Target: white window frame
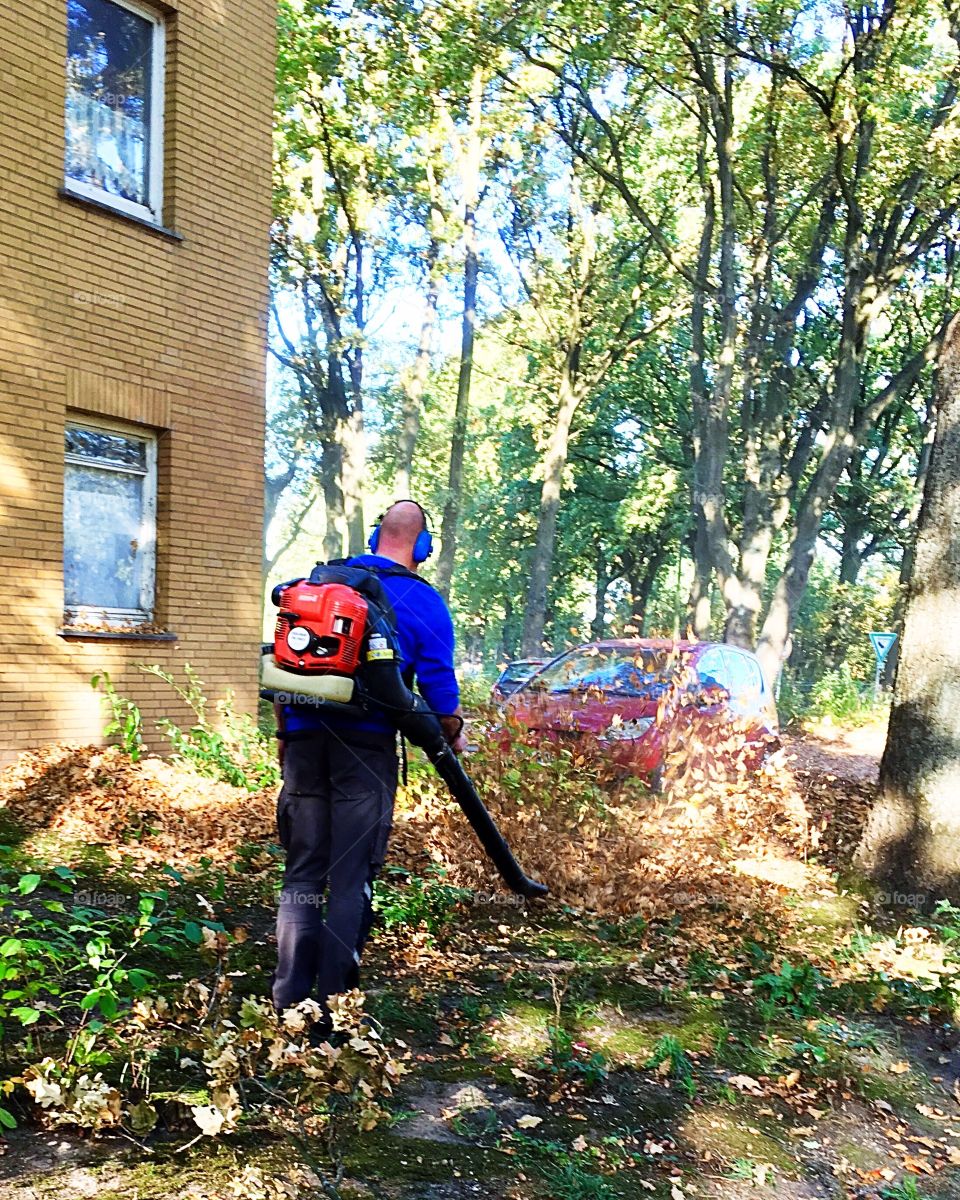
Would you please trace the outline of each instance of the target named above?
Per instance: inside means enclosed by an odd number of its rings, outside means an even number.
[[[164,16],[133,0],[108,0],[118,7],[126,9],[151,22],[153,27],[152,36],[150,82],[150,117],[147,152],[147,206],[115,195],[100,187],[64,175],[64,190],[82,198],[86,198],[157,225],[162,225],[163,186],[164,93],[166,29]]]
[[[138,541],[144,555],[139,608],[131,609],[98,607],[94,605],[64,605],[64,611],[71,619],[94,618],[107,624],[128,626],[153,622],[155,614],[157,465],[157,436],[152,430],[115,421],[68,416],[64,429],[76,428],[96,433],[111,433],[145,442],[145,472],[117,464],[104,463],[98,468],[136,476],[144,480],[141,537]],[[87,456],[64,452],[64,465],[96,466],[98,461]]]

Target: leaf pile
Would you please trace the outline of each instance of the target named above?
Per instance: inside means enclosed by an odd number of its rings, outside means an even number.
[[[742,910],[768,904],[784,889],[761,871],[743,872],[738,862],[801,855],[810,845],[810,823],[803,797],[778,755],[769,759],[756,774],[708,770],[711,763],[727,762],[720,745],[704,745],[702,729],[695,754],[688,749],[686,774],[663,796],[654,796],[599,744],[558,745],[490,735],[465,762],[482,796],[527,872],[547,881],[556,900],[600,913],[657,915],[704,906],[732,905]],[[276,841],[274,789],[251,793],[199,775],[187,767],[150,756],[134,764],[115,748],[53,746],[25,754],[0,774],[0,805],[18,826],[30,831],[47,830],[81,846],[98,845],[111,857],[138,868],[165,864],[186,868],[205,858],[218,867],[231,864],[241,848]],[[390,860],[421,874],[431,863],[445,870],[452,885],[489,890],[498,884],[467,822],[431,770],[417,765],[398,803]],[[244,860],[251,871],[272,869],[276,858],[265,851]]]

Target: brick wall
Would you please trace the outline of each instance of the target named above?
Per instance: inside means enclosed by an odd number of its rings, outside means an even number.
[[[252,711],[256,701],[256,650],[260,640],[263,411],[275,8],[271,1],[186,0],[168,13],[163,224],[182,235],[182,242],[57,194],[63,184],[66,0],[27,0],[6,7],[0,30],[0,360],[0,762],[44,741],[99,741],[103,713],[88,678],[103,667],[144,709],[151,748],[162,748],[152,723],[160,716],[184,717],[165,685],[140,673],[136,663],[155,663],[179,673],[185,661],[196,667],[214,697],[234,688],[239,706]],[[147,425],[159,434],[157,620],[178,636],[175,642],[65,640],[58,635],[63,613],[63,430],[72,412]]]

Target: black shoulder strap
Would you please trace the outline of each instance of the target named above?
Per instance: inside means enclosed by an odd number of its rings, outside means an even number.
[[[381,577],[395,577],[408,578],[436,591],[432,584],[417,573],[412,571],[400,564],[396,564],[389,567],[382,567],[378,565],[365,565],[363,569],[369,570]]]
[[[417,573],[397,563],[390,566],[382,566],[378,564],[354,564],[351,557],[328,560],[328,562],[318,561],[315,569],[326,566],[332,567],[351,566],[355,569],[367,571],[379,578],[390,577],[397,577],[408,578],[424,585],[432,590],[437,590],[430,582]]]

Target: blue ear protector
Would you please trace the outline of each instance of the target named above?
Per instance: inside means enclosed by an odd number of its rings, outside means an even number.
[[[424,517],[425,528],[418,534],[412,550],[412,558],[417,563],[422,563],[433,554],[433,539],[429,527],[429,517],[425,510],[418,503],[417,505]],[[371,552],[375,554],[379,543],[380,527],[384,514],[381,515],[368,540],[368,546]]]

